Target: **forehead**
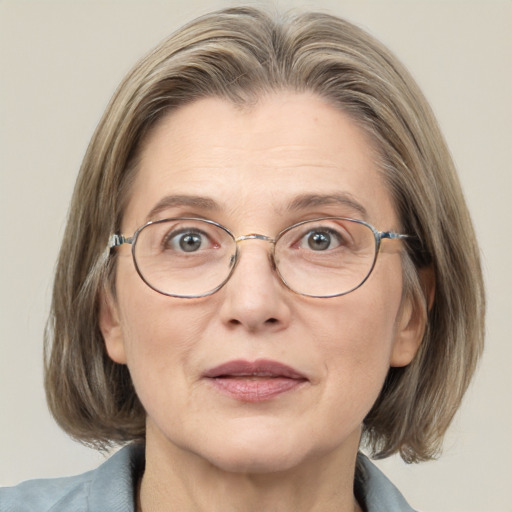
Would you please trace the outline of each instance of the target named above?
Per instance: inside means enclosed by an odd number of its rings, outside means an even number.
[[[320,214],[325,205],[325,213],[361,217],[376,224],[395,222],[392,203],[377,166],[377,153],[371,140],[349,116],[312,94],[279,93],[265,98],[250,108],[240,108],[225,100],[217,98],[206,98],[183,107],[163,118],[148,136],[141,150],[139,166],[123,221],[123,229],[135,229],[146,221],[173,215],[188,214],[208,215],[209,209],[219,222],[232,222],[231,217],[253,220],[259,224],[269,222],[264,216],[295,220],[292,215],[309,214],[311,209]],[[176,198],[186,199],[181,204]]]

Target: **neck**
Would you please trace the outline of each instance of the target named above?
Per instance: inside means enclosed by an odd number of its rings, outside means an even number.
[[[163,447],[157,436],[149,435],[146,444],[146,468],[138,491],[138,512],[167,512],[179,510],[183,512],[233,512],[243,510],[247,512],[259,512],[266,509],[275,512],[357,512],[361,511],[354,497],[353,488],[355,464],[359,439],[349,447],[312,457],[295,467],[280,471],[250,473],[225,471],[198,455],[167,442]]]

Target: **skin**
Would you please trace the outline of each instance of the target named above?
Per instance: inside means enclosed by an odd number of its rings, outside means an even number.
[[[106,296],[100,312],[100,323],[110,357],[118,363],[127,364],[141,401],[147,412],[147,462],[139,493],[139,508],[154,511],[357,511],[353,490],[354,469],[362,422],[378,396],[389,367],[407,365],[415,355],[425,325],[411,304],[402,302],[400,241],[384,241],[373,273],[364,285],[348,295],[327,299],[305,298],[286,289],[270,267],[267,242],[252,240],[241,243],[241,259],[230,281],[214,295],[198,299],[169,298],[150,289],[136,274],[128,245],[120,247],[116,279],[117,299]],[[122,231],[129,236],[147,220],[150,211],[167,195],[201,196],[213,199],[219,206],[214,209],[201,205],[176,205],[153,212],[151,220],[175,216],[203,216],[225,225],[237,236],[254,232],[272,236],[297,221],[327,215],[362,217],[361,212],[346,204],[321,203],[290,210],[289,204],[302,194],[347,194],[367,211],[365,219],[380,230],[401,230],[391,199],[376,166],[372,143],[348,116],[311,94],[281,93],[263,98],[252,109],[238,109],[225,100],[210,98],[194,102],[163,118],[149,135],[141,152],[140,166],[124,216]],[[222,394],[201,377],[204,370],[233,359],[252,361],[261,358],[275,360],[297,369],[308,378],[302,386],[268,400],[251,404]]]

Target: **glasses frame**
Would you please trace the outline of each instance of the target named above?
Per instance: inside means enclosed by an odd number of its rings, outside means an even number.
[[[133,263],[138,274],[144,283],[153,290],[165,296],[188,299],[200,298],[212,295],[218,291],[229,281],[235,270],[240,258],[239,243],[248,240],[259,240],[269,242],[272,247],[270,258],[272,267],[285,287],[294,293],[302,296],[314,298],[331,298],[345,295],[361,287],[368,279],[375,267],[382,240],[386,239],[395,240],[412,239],[416,236],[389,231],[379,231],[373,226],[365,221],[348,217],[332,216],[325,216],[316,218],[304,220],[287,227],[278,233],[275,238],[256,233],[252,233],[236,237],[230,230],[221,224],[209,219],[194,217],[174,217],[150,221],[141,226],[129,237],[119,234],[112,234],[109,239],[107,247],[109,253],[115,248],[125,244],[130,244]],[[286,233],[295,228],[308,223],[318,222],[326,220],[340,220],[352,222],[365,226],[371,230],[374,236],[375,247],[373,260],[369,270],[364,278],[359,284],[344,292],[326,295],[315,295],[299,292],[289,285],[281,274],[275,260],[275,245]],[[235,244],[235,253],[231,262],[231,268],[226,278],[215,288],[204,293],[195,295],[183,295],[164,292],[160,290],[147,281],[140,269],[135,254],[136,243],[140,233],[149,226],[170,221],[200,221],[215,226],[228,234]]]

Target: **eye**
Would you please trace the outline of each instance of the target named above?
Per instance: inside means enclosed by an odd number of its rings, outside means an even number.
[[[299,242],[298,247],[303,248],[310,249],[314,251],[324,251],[337,248],[343,243],[343,239],[339,233],[331,229],[325,229],[321,228],[319,229],[311,230],[302,237]]]
[[[196,252],[211,247],[212,243],[207,235],[197,230],[192,230],[180,230],[179,232],[173,231],[167,234],[163,241],[163,247],[176,251],[180,251],[188,253]]]

